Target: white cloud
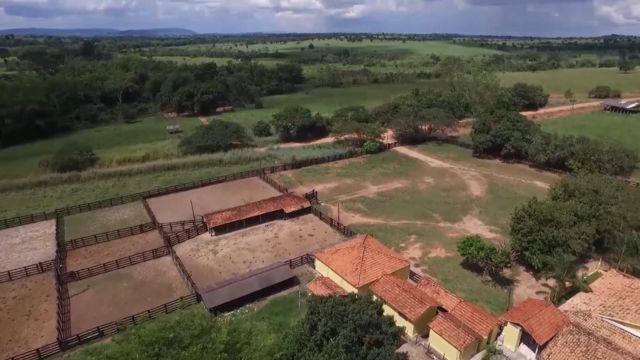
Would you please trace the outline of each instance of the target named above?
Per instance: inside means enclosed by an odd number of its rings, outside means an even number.
[[[640,24],[640,0],[594,0],[594,6],[596,11],[596,15],[617,25]]]

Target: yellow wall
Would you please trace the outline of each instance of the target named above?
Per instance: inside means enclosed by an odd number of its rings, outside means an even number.
[[[435,315],[437,310],[435,307],[430,308],[423,314],[413,323],[398,312],[393,308],[385,303],[383,305],[384,315],[391,316],[394,320],[395,324],[399,327],[403,327],[407,336],[412,337],[416,335],[421,335],[426,333],[428,329],[428,325],[431,321]],[[378,297],[374,296],[375,299],[379,299]]]
[[[315,261],[315,268],[320,274],[329,278],[344,289],[345,291],[353,293],[357,293],[360,295],[371,295],[368,285],[363,286],[359,288],[356,288],[336,273],[328,266],[321,261],[317,259]],[[408,264],[407,267],[401,269],[392,274],[397,277],[403,279],[408,279],[410,268]]]
[[[508,322],[503,331],[504,346],[510,350],[516,352],[520,344],[521,339],[522,331],[521,327],[515,324]]]
[[[498,325],[491,330],[491,331],[488,337],[487,338],[483,338],[481,342],[479,344],[478,351],[480,351],[484,349],[490,344],[494,343],[496,339],[498,334],[499,329]]]
[[[478,345],[477,341],[471,344],[462,352],[458,350],[444,339],[432,330],[431,329],[429,337],[429,346],[448,360],[467,360],[476,354]]]

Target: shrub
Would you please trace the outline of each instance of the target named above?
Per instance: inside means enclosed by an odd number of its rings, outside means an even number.
[[[298,106],[291,106],[273,115],[272,124],[281,141],[285,142],[292,141],[304,141],[316,139],[327,135],[329,130],[326,120],[319,114],[312,115],[311,111],[306,108]]]
[[[82,171],[94,166],[100,160],[91,147],[85,144],[74,142],[67,142],[56,152],[48,163],[50,170],[52,171],[61,173],[75,171]]]
[[[589,93],[589,98],[603,99],[608,98],[612,96],[612,90],[610,86],[604,85],[599,85],[590,90]],[[619,94],[619,90],[617,93]]]
[[[540,131],[536,124],[535,124],[517,112],[503,111],[498,111],[494,113],[481,115],[474,123],[471,135],[473,143],[473,151],[475,155],[490,155],[508,158],[525,159],[531,145]]]
[[[221,120],[217,120],[198,128],[190,135],[182,139],[179,145],[180,151],[184,154],[195,154],[210,153],[230,150],[234,148],[242,147],[250,144],[250,139],[246,132],[244,127],[236,123]]]
[[[254,135],[258,137],[267,137],[272,135],[271,126],[266,122],[262,120],[259,120],[254,126],[252,130]]]
[[[372,140],[368,140],[364,142],[363,146],[362,146],[366,153],[371,154],[377,153],[383,150],[383,145],[381,142]]]
[[[527,84],[525,83],[516,83],[511,89],[511,93],[517,100],[520,106],[520,110],[527,111],[537,110],[547,105],[550,94],[546,94],[541,86]]]

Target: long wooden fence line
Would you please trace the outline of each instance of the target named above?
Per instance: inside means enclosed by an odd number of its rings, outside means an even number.
[[[148,250],[125,257],[100,264],[79,270],[69,271],[59,275],[63,283],[67,283],[81,280],[106,273],[114,271],[159,258],[170,254],[169,247],[165,245],[157,248]]]
[[[152,210],[145,197],[144,199],[143,197],[142,201],[144,208],[152,222],[156,223],[157,224],[158,222],[154,212]]]
[[[10,218],[0,219],[0,230],[13,227],[29,224],[46,220],[55,219],[55,210],[51,212],[45,212],[29,214]]]
[[[197,285],[179,257],[175,251],[171,246],[170,251],[171,257],[181,276],[185,281],[191,292],[195,293],[200,297],[199,289]]]
[[[339,222],[323,212],[315,206],[312,206],[312,214],[318,217],[322,221],[326,223],[339,232],[348,237],[354,237],[357,233],[347,226]]]
[[[36,275],[53,270],[55,269],[54,260],[46,260],[48,261],[41,262],[10,270],[2,272],[0,272],[0,283],[2,283],[17,280],[26,277]]]
[[[70,240],[65,243],[66,250],[71,250],[115,240],[130,236],[136,235],[155,230],[156,226],[155,222],[149,222],[147,223],[141,224],[97,234],[96,234]]]
[[[289,189],[283,185],[279,183],[274,179],[271,177],[266,173],[261,173],[259,176],[261,180],[262,180],[280,192],[280,193],[285,194],[289,193]]]
[[[62,352],[58,341],[51,343],[18,355],[16,355],[5,360],[40,360],[54,356]]]
[[[314,263],[314,257],[310,254],[304,254],[304,255],[284,261],[287,263],[291,269],[294,269],[310,263]]]
[[[61,340],[61,348],[66,350],[103,337],[115,334],[131,326],[140,324],[158,317],[198,303],[198,296],[195,294],[190,294],[169,302],[144,311],[130,316],[125,317],[119,320],[104,324]]]
[[[56,209],[55,211],[24,215],[11,218],[0,219],[0,229],[28,224],[34,222],[53,218],[58,215],[62,215],[66,216],[75,214],[128,203],[145,199],[145,198],[169,194],[177,192],[196,188],[240,179],[259,176],[262,173],[273,173],[290,170],[357,157],[365,155],[364,149],[351,149],[344,153],[316,158],[295,161],[290,163],[262,167],[257,169],[249,170],[233,174],[225,175],[174,185],[156,188],[149,190],[96,201]]]
[[[176,233],[185,231],[189,229],[197,227],[199,225],[204,225],[204,222],[201,220],[197,221],[191,220],[187,220],[185,221],[178,221],[166,223],[159,223],[158,226],[163,232],[168,233]]]
[[[71,331],[70,301],[68,287],[61,279],[61,275],[67,272],[66,262],[66,257],[67,253],[64,244],[65,239],[64,216],[56,216],[56,257],[54,261],[55,271],[56,299],[56,324],[57,338],[60,339],[69,336]]]
[[[162,231],[163,238],[167,244],[171,247],[196,237],[207,232],[207,227],[205,223],[201,222],[196,225],[195,227],[189,228],[183,231],[175,233],[169,233]]]

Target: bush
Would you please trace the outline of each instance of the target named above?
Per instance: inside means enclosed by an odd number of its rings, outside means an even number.
[[[381,142],[372,140],[368,140],[364,142],[363,146],[362,146],[366,153],[371,154],[377,153],[382,151],[383,147],[383,145]]]
[[[618,90],[613,90],[610,86],[604,85],[599,85],[589,91],[589,98],[603,99],[615,97],[617,98],[621,97],[621,92]]]
[[[198,128],[190,135],[182,139],[179,145],[180,153],[187,154],[195,154],[210,153],[230,150],[234,148],[242,147],[250,144],[250,139],[246,132],[244,127],[236,123],[221,120],[217,120]]]
[[[48,163],[50,170],[52,171],[61,173],[75,171],[83,171],[96,165],[99,159],[90,146],[75,142],[67,142],[56,152]]]
[[[252,130],[254,135],[258,137],[268,137],[272,135],[271,127],[267,122],[260,120],[254,126]]]
[[[533,111],[546,106],[549,98],[549,94],[545,94],[543,88],[540,86],[523,83],[516,83],[511,89],[511,93],[517,100],[521,111]]]
[[[494,113],[481,115],[474,123],[471,135],[474,155],[488,155],[519,159],[525,159],[529,151],[529,148],[540,131],[537,125],[516,112],[504,111],[498,111]]]
[[[329,131],[328,125],[325,119],[319,114],[312,115],[311,111],[306,108],[298,106],[291,106],[273,115],[272,124],[281,141],[285,142],[294,141],[304,141],[316,139],[327,135]]]

